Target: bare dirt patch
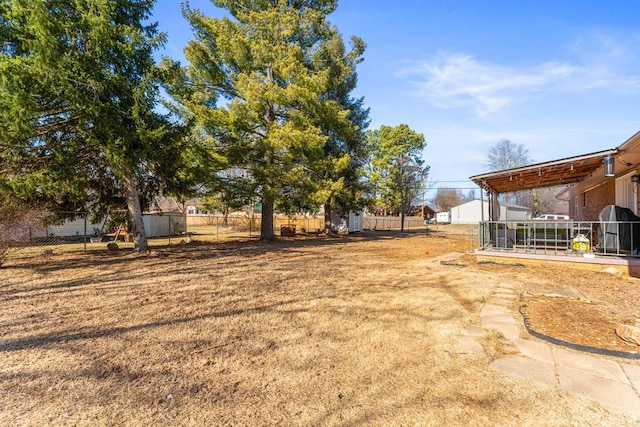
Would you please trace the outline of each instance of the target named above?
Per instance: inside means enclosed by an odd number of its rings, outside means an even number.
[[[369,232],[354,236],[333,238],[298,237],[265,244],[254,240],[216,244],[201,242],[170,248],[157,248],[148,255],[133,255],[125,251],[9,261],[0,273],[0,425],[270,425],[552,425],[633,425],[625,415],[573,394],[524,379],[506,376],[488,369],[490,362],[512,350],[496,332],[479,329],[479,310],[501,280],[555,284],[555,277],[545,269],[477,265],[468,255],[452,265],[428,266],[433,257],[468,249],[468,235],[425,231],[418,233]],[[472,329],[481,351],[456,352],[456,343]],[[567,275],[564,282],[579,289],[595,302],[598,291]],[[635,281],[597,274],[593,279],[617,281],[618,286],[633,286]],[[615,297],[603,298],[602,303],[617,311]]]
[[[576,268],[547,268],[538,273],[539,285],[530,287],[522,299],[522,312],[531,319],[532,327],[538,332],[572,343],[594,348],[633,353],[640,353],[640,347],[627,344],[615,333],[616,325],[621,323],[636,326],[640,316],[640,280],[602,272],[586,272]]]
[[[561,266],[541,262],[534,266],[520,266],[507,262],[503,265],[498,264],[478,265],[479,269],[497,274],[507,274],[521,284],[521,293],[520,310],[529,320],[532,329],[539,333],[571,343],[593,348],[610,350],[618,352],[640,353],[640,347],[627,345],[615,332],[616,325],[621,323],[635,326],[640,318],[640,279],[607,272],[605,266],[602,271],[585,270],[576,265],[568,264]]]

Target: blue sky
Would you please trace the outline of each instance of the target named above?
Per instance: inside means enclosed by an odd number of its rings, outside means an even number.
[[[525,145],[536,163],[617,147],[640,129],[640,0],[599,1],[547,0],[510,1],[486,0],[479,1],[429,0],[370,1],[340,0],[337,11],[328,17],[347,40],[352,34],[361,37],[367,44],[364,61],[358,69],[359,83],[354,95],[363,96],[370,109],[371,128],[404,123],[424,135],[427,144],[423,157],[430,167],[430,180],[433,187],[473,187],[467,177],[487,172],[486,156],[490,147],[503,138]],[[176,0],[157,0],[154,18],[170,38],[162,54],[182,59],[182,49],[192,33],[180,12],[180,2]],[[191,6],[211,14],[218,13],[208,0],[190,0]]]

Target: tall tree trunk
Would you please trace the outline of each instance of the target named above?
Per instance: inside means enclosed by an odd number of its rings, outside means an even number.
[[[229,208],[225,206],[223,209],[223,219],[222,226],[224,227],[228,227],[228,222]]]
[[[324,203],[324,234],[329,235],[333,234],[332,222],[331,217],[331,204],[330,200],[329,200]]]
[[[262,192],[261,234],[260,240],[275,240],[275,235],[273,229],[273,217],[275,198],[273,194],[273,184],[274,180],[272,175],[268,175]],[[266,108],[264,118],[267,125],[267,133],[271,123],[275,122],[276,117],[273,105],[269,102]],[[272,147],[268,147],[265,154],[265,159],[267,167],[274,168],[274,153]],[[266,78],[269,83],[274,83],[273,68],[272,64],[269,64],[266,69],[267,74]]]
[[[400,215],[400,231],[403,232],[404,230],[405,211],[405,201],[401,202]]]
[[[144,251],[148,251],[148,243],[146,234],[144,229],[144,225],[142,216],[142,212],[136,178],[128,175],[125,179],[126,190],[127,194],[127,202],[129,215],[131,226],[131,232],[133,236],[134,246],[134,250]]]
[[[275,240],[275,235],[273,229],[274,223],[273,225],[274,200],[267,200],[264,197],[262,201],[261,224],[261,233],[260,240]]]

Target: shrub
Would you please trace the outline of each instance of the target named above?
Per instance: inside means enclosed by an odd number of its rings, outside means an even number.
[[[40,211],[31,209],[21,209],[5,207],[0,207],[0,267],[4,264],[12,249],[24,243],[29,242],[32,229],[42,228],[42,221],[44,217],[44,213]]]

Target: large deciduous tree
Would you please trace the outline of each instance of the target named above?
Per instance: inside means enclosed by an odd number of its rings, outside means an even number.
[[[440,212],[444,212],[448,211],[453,207],[457,206],[461,204],[465,198],[461,191],[459,189],[451,188],[439,188],[433,200],[434,205]]]
[[[194,37],[185,49],[185,55],[190,64],[183,73],[183,89],[172,94],[179,102],[183,114],[195,120],[206,131],[219,154],[225,156],[229,165],[250,171],[262,206],[261,239],[274,239],[273,216],[275,204],[288,206],[287,195],[294,196],[297,204],[310,199],[307,193],[316,188],[317,177],[313,168],[322,157],[328,136],[322,123],[331,123],[333,129],[349,127],[348,109],[326,93],[332,84],[330,69],[314,66],[314,54],[322,49],[324,41],[336,35],[325,17],[336,8],[336,0],[239,0],[233,1],[213,0],[214,4],[228,10],[229,17],[217,18],[208,17],[185,4],[184,13],[194,30]],[[320,124],[317,117],[324,118]]]
[[[0,3],[0,33],[2,37],[0,49],[0,192],[5,202],[37,204],[56,212],[89,210],[100,215],[114,208],[127,208],[136,247],[144,251],[148,246],[142,218],[142,209],[164,185],[162,177],[168,173],[176,153],[175,145],[183,130],[155,111],[158,86],[154,77],[155,66],[152,54],[164,41],[164,35],[158,33],[155,25],[147,23],[154,0],[19,0]]]
[[[517,144],[507,139],[504,139],[499,141],[489,148],[486,160],[486,167],[491,171],[503,170],[526,165],[532,163],[528,148],[522,144]]]
[[[404,218],[411,208],[411,203],[419,193],[422,183],[428,175],[429,166],[425,166],[422,157],[422,151],[425,146],[424,135],[414,132],[407,124],[402,124],[395,127],[383,126],[368,133],[368,137],[373,156],[370,167],[370,179],[374,186],[377,198],[389,209],[399,211],[401,219],[401,231],[404,231]]]
[[[507,139],[502,139],[489,148],[485,165],[489,171],[493,171],[504,170],[527,165],[533,162],[528,149],[524,144],[517,144]],[[502,195],[506,202],[514,202],[523,206],[527,206],[536,204],[537,197],[535,193],[523,192],[513,192],[515,193]]]

